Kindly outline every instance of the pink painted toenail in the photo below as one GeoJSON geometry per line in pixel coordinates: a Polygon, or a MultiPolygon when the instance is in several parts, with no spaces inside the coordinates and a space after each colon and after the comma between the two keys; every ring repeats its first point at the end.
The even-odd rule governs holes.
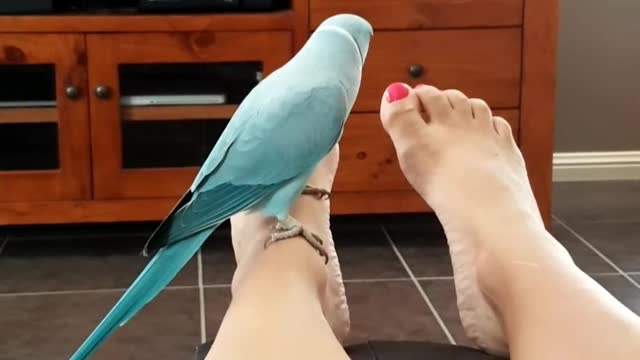
{"type": "Polygon", "coordinates": [[[402,83],[393,83],[387,87],[386,92],[385,90],[385,95],[387,102],[392,103],[403,99],[407,97],[409,93],[409,89],[402,83]]]}

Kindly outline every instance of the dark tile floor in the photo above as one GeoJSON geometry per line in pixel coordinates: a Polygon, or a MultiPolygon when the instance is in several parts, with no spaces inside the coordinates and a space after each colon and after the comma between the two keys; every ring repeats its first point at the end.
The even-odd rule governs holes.
{"type": "MultiPolygon", "coordinates": [[[[147,261],[138,253],[155,224],[14,229],[4,229],[0,234],[0,359],[67,359],[134,279],[147,261]]],[[[442,229],[434,216],[413,216],[335,218],[333,228],[341,260],[351,307],[353,326],[350,344],[368,339],[454,341],[460,344],[471,345],[465,336],[457,312],[451,266],[442,229]]],[[[217,232],[217,242],[209,242],[162,294],[109,340],[96,355],[95,359],[191,359],[200,340],[214,336],[230,300],[229,285],[233,273],[234,261],[227,226],[217,232]]],[[[577,264],[632,310],[640,313],[640,182],[607,183],[563,183],[555,185],[553,232],[575,258],[577,264]]]]}

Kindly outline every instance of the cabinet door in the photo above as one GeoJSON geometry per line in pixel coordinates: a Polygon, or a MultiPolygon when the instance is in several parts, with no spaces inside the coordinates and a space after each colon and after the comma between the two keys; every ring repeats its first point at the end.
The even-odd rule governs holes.
{"type": "Polygon", "coordinates": [[[290,32],[200,32],[194,33],[98,34],[87,36],[90,75],[89,81],[92,94],[90,102],[94,195],[98,199],[157,198],[178,197],[184,193],[239,104],[260,79],[284,64],[292,55],[292,41],[290,32]]]}
{"type": "Polygon", "coordinates": [[[87,199],[91,197],[90,176],[90,154],[86,91],[86,55],[83,35],[41,34],[36,35],[18,34],[0,34],[0,79],[2,83],[0,90],[0,202],[20,202],[87,199]]]}

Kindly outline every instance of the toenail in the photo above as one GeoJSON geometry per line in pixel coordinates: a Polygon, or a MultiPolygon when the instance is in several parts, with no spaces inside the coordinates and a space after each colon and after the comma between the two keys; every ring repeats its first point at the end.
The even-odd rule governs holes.
{"type": "Polygon", "coordinates": [[[419,84],[415,86],[414,89],[418,89],[423,87],[427,85],[424,84],[419,84]]]}
{"type": "Polygon", "coordinates": [[[409,89],[405,84],[401,83],[393,83],[387,87],[385,93],[385,97],[388,103],[392,103],[403,99],[407,97],[409,93],[409,89]]]}

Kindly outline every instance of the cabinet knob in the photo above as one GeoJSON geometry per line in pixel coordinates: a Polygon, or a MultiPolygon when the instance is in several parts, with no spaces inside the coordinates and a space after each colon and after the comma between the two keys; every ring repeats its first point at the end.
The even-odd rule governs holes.
{"type": "Polygon", "coordinates": [[[416,79],[420,78],[423,74],[424,72],[424,68],[422,65],[418,64],[413,64],[409,66],[408,71],[409,74],[411,78],[416,79]]]}
{"type": "Polygon", "coordinates": [[[109,87],[107,86],[97,86],[95,90],[95,95],[99,98],[103,99],[107,99],[110,97],[111,93],[111,91],[109,87]]]}
{"type": "Polygon", "coordinates": [[[64,90],[65,95],[67,99],[71,100],[75,100],[79,98],[80,96],[80,90],[75,86],[67,86],[64,90]]]}

